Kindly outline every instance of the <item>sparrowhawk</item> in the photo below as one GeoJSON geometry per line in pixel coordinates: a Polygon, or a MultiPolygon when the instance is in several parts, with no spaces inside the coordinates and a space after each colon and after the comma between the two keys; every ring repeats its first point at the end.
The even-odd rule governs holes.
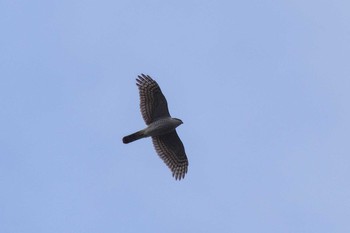
{"type": "Polygon", "coordinates": [[[174,118],[171,117],[168,109],[167,102],[157,82],[147,75],[142,74],[136,79],[140,97],[140,107],[142,116],[147,126],[145,129],[136,132],[130,135],[123,137],[123,143],[129,143],[142,138],[148,137],[152,137],[153,144],[157,153],[160,157],[170,169],[176,180],[181,180],[187,172],[188,166],[188,161],[183,144],[180,139],[175,129],[177,127],[183,123],[180,119],[174,118]]]}

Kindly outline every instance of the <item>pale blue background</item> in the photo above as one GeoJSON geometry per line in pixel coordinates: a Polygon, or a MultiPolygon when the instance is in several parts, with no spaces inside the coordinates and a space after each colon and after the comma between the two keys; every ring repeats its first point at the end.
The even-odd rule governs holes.
{"type": "Polygon", "coordinates": [[[148,232],[239,232],[294,233],[305,232],[350,233],[350,107],[350,1],[303,0],[193,1],[132,1],[108,0],[96,1],[30,1],[0,0],[0,119],[0,233],[103,232],[131,233],[148,232]],[[149,138],[125,146],[121,141],[122,136],[144,127],[139,108],[138,93],[134,78],[142,72],[148,74],[158,81],[168,100],[171,114],[185,122],[177,131],[184,142],[190,162],[189,172],[183,181],[175,181],[167,168],[157,156],[149,138]]]}

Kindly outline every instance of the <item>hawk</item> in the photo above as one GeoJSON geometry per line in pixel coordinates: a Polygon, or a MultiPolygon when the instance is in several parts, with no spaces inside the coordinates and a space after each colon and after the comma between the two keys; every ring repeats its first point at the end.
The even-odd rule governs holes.
{"type": "Polygon", "coordinates": [[[147,126],[146,128],[124,137],[122,140],[126,144],[145,137],[151,137],[155,149],[157,153],[164,162],[170,169],[174,178],[177,180],[183,179],[188,170],[188,161],[183,144],[178,135],[175,128],[184,123],[179,119],[171,117],[168,108],[166,99],[156,81],[147,75],[142,74],[136,79],[140,97],[140,107],[142,116],[147,126]]]}

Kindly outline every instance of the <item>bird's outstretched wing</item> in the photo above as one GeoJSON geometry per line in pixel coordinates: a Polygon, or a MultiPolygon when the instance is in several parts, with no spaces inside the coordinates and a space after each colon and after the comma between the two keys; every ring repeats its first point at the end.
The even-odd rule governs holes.
{"type": "Polygon", "coordinates": [[[183,144],[178,135],[175,129],[173,132],[160,136],[152,137],[152,139],[156,152],[170,169],[172,173],[176,180],[180,180],[184,177],[187,172],[188,166],[188,161],[183,144]]]}
{"type": "Polygon", "coordinates": [[[149,75],[140,74],[136,80],[137,81],[137,85],[139,89],[140,99],[140,107],[142,116],[144,120],[147,125],[160,118],[166,117],[170,117],[170,114],[168,108],[166,99],[161,91],[159,86],[156,81],[154,81],[149,75]]]}

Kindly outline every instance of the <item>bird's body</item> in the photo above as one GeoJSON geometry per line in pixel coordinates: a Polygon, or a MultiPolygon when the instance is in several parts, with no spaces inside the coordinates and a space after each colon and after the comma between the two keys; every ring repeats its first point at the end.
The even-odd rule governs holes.
{"type": "Polygon", "coordinates": [[[142,138],[151,137],[156,151],[161,158],[171,170],[175,179],[182,179],[187,172],[188,162],[184,147],[175,129],[184,122],[179,119],[171,117],[168,109],[167,102],[158,84],[149,76],[143,74],[137,78],[137,84],[140,94],[140,106],[142,115],[147,126],[145,129],[136,132],[127,136],[123,137],[123,143],[129,143],[142,138]]]}
{"type": "Polygon", "coordinates": [[[160,136],[171,132],[175,130],[175,128],[182,124],[182,121],[176,118],[166,117],[167,118],[162,118],[151,123],[144,131],[145,135],[150,136],[160,136]]]}
{"type": "Polygon", "coordinates": [[[182,124],[182,121],[176,118],[166,117],[157,120],[149,124],[146,128],[135,133],[124,137],[122,141],[126,144],[139,139],[146,137],[160,136],[171,132],[175,130],[175,128],[182,124]]]}

